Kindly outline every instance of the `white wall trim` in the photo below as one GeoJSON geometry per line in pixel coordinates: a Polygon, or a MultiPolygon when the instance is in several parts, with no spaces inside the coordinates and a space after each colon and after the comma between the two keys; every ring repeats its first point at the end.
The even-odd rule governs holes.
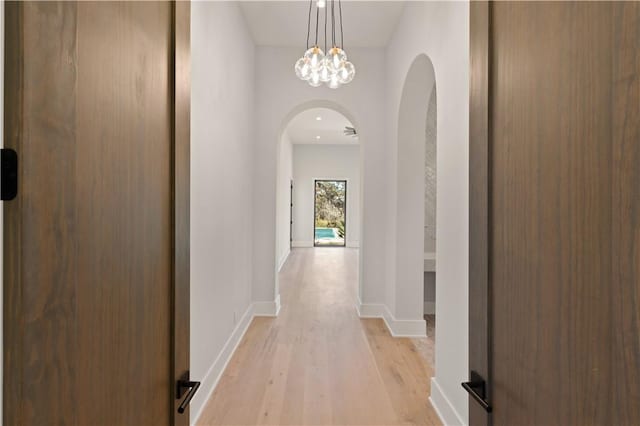
{"type": "Polygon", "coordinates": [[[443,424],[447,426],[463,426],[465,423],[460,415],[456,410],[444,393],[437,381],[436,377],[432,377],[431,382],[431,393],[429,400],[431,403],[443,424]]]}
{"type": "Polygon", "coordinates": [[[406,320],[396,319],[385,305],[385,313],[383,317],[388,328],[393,337],[426,337],[426,323],[424,319],[414,320],[406,320]]]}
{"type": "MultiPolygon", "coordinates": [[[[281,299],[280,294],[278,294],[275,300],[275,311],[273,315],[277,317],[279,314],[281,307],[281,299]]],[[[258,316],[257,314],[256,316],[258,316]]]]}
{"type": "Polygon", "coordinates": [[[424,319],[416,320],[400,320],[395,318],[391,313],[387,306],[383,304],[368,304],[362,303],[358,296],[356,304],[356,309],[360,318],[382,318],[388,330],[393,337],[426,337],[426,323],[424,319]]]}
{"type": "Polygon", "coordinates": [[[212,364],[202,380],[200,395],[196,395],[191,405],[192,409],[190,419],[190,425],[196,425],[206,404],[210,398],[218,384],[229,362],[232,358],[237,348],[242,340],[254,317],[269,316],[276,317],[280,310],[280,295],[272,302],[255,302],[250,305],[232,332],[216,359],[212,364]],[[205,395],[204,398],[200,397],[201,395],[205,395]]]}
{"type": "MultiPolygon", "coordinates": [[[[295,248],[313,248],[314,246],[314,242],[312,241],[292,241],[292,247],[295,248]]],[[[351,242],[352,241],[347,240],[346,247],[349,248],[357,248],[361,247],[359,241],[355,241],[351,242]]]]}
{"type": "Polygon", "coordinates": [[[313,241],[292,241],[292,247],[297,248],[310,248],[314,247],[313,241]]]}
{"type": "Polygon", "coordinates": [[[286,262],[290,254],[290,247],[289,249],[288,247],[279,260],[278,265],[278,272],[280,272],[280,271],[286,262]]]}
{"type": "Polygon", "coordinates": [[[435,315],[435,302],[425,301],[424,304],[424,314],[435,315]]]}
{"type": "Polygon", "coordinates": [[[253,316],[262,316],[273,317],[278,316],[281,307],[280,300],[280,295],[278,295],[275,301],[263,302],[253,302],[252,306],[253,308],[253,316]]]}
{"type": "Polygon", "coordinates": [[[359,318],[383,318],[385,310],[386,310],[386,306],[382,304],[363,304],[358,296],[356,304],[356,308],[359,318]]]}

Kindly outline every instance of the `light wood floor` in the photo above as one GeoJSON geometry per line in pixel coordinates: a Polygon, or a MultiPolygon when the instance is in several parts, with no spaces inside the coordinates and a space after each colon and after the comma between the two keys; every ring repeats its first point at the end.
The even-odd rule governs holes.
{"type": "Polygon", "coordinates": [[[357,250],[336,248],[294,249],[280,275],[282,309],[278,318],[255,318],[249,328],[199,419],[200,425],[252,425],[261,424],[284,425],[440,425],[439,420],[428,400],[433,369],[433,339],[391,338],[382,320],[358,318],[355,308],[357,280],[357,250]]]}

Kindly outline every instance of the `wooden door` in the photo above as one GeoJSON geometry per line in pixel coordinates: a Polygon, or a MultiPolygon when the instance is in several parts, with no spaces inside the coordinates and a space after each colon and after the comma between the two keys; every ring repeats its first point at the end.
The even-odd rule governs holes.
{"type": "Polygon", "coordinates": [[[4,204],[4,425],[137,425],[188,424],[188,415],[174,415],[175,380],[188,370],[188,122],[188,29],[176,25],[189,11],[168,2],[6,2],[5,111],[5,146],[15,149],[19,158],[19,186],[17,198],[4,204]]]}
{"type": "Polygon", "coordinates": [[[640,2],[499,2],[471,5],[471,134],[470,369],[479,371],[488,384],[487,399],[494,411],[488,415],[474,399],[470,399],[471,424],[518,425],[640,425],[640,2]]]}

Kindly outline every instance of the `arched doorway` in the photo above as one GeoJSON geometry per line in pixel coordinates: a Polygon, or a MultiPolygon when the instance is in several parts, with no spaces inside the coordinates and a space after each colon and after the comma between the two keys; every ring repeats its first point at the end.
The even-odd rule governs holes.
{"type": "MultiPolygon", "coordinates": [[[[319,238],[323,241],[335,241],[342,238],[343,244],[327,244],[334,246],[354,249],[359,248],[362,240],[362,166],[362,140],[360,130],[354,117],[345,109],[336,103],[324,100],[315,100],[300,105],[293,109],[282,122],[278,140],[276,178],[275,287],[275,294],[279,296],[279,272],[287,260],[291,247],[316,247],[319,238]],[[316,221],[317,213],[315,196],[316,182],[340,182],[344,187],[345,211],[344,228],[333,223],[318,225],[316,221]],[[294,150],[308,161],[317,159],[301,167],[308,172],[303,176],[299,176],[299,180],[294,178],[293,162],[294,150]],[[334,232],[336,239],[331,239],[318,233],[317,226],[324,228],[321,232],[334,232]],[[328,162],[326,157],[332,155],[334,160],[328,162]],[[344,134],[348,130],[357,134],[344,134]],[[334,147],[335,153],[329,153],[334,147]],[[330,164],[335,167],[326,167],[330,164]]],[[[362,259],[358,256],[358,277],[362,276],[362,259]]],[[[362,288],[359,282],[358,291],[362,288]]]]}
{"type": "MultiPolygon", "coordinates": [[[[423,53],[414,60],[405,79],[399,111],[398,126],[398,148],[396,218],[395,298],[394,314],[398,319],[417,320],[422,319],[426,308],[435,308],[436,225],[436,174],[437,152],[436,147],[437,129],[437,108],[435,74],[432,61],[423,53]],[[425,303],[425,293],[430,300],[425,303]],[[428,282],[425,292],[425,277],[428,282]]],[[[426,334],[426,326],[422,332],[426,334]]]]}

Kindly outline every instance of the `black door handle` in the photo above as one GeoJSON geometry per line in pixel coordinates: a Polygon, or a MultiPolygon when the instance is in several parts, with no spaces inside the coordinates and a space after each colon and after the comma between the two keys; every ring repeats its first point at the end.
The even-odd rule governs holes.
{"type": "Polygon", "coordinates": [[[180,399],[184,393],[184,389],[189,389],[186,396],[178,408],[178,413],[182,414],[186,409],[195,394],[200,386],[201,382],[197,381],[179,380],[177,383],[177,399],[180,399]]]}
{"type": "Polygon", "coordinates": [[[18,188],[18,158],[17,154],[13,149],[7,148],[2,148],[0,151],[0,158],[1,166],[0,170],[1,176],[1,192],[1,200],[9,201],[16,197],[18,188]]]}
{"type": "Polygon", "coordinates": [[[470,374],[471,378],[471,381],[462,383],[462,387],[470,394],[472,398],[482,406],[487,413],[492,413],[492,407],[486,399],[486,384],[483,378],[479,374],[472,370],[470,374]]]}

